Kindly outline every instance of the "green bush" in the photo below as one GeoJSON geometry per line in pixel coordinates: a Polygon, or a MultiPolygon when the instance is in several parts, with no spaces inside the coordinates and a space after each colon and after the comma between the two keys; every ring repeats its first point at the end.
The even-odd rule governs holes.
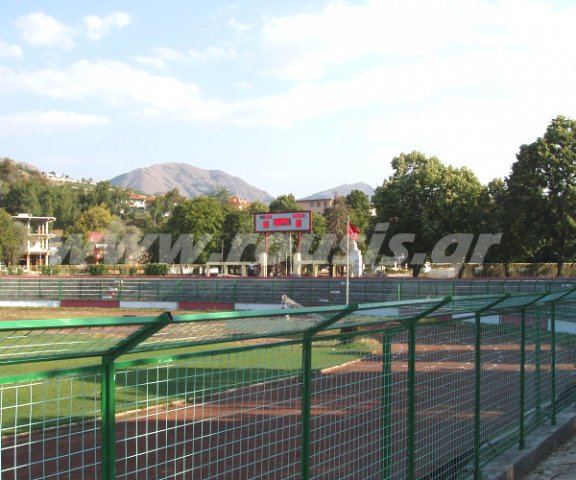
{"type": "Polygon", "coordinates": [[[88,265],[88,273],[93,276],[101,276],[106,274],[107,273],[107,269],[106,265],[102,264],[90,264],[92,265],[88,265]]]}
{"type": "Polygon", "coordinates": [[[151,263],[146,265],[144,271],[145,275],[154,276],[164,276],[168,274],[170,268],[169,264],[163,263],[151,263]]]}
{"type": "Polygon", "coordinates": [[[55,275],[57,274],[57,270],[56,267],[48,265],[42,265],[40,269],[41,274],[45,276],[50,276],[55,275]]]}

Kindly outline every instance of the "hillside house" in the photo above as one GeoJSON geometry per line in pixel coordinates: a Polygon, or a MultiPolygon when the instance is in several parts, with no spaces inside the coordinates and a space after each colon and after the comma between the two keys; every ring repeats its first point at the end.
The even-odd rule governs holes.
{"type": "Polygon", "coordinates": [[[252,204],[247,199],[235,196],[231,196],[230,198],[229,196],[229,202],[230,206],[239,210],[242,210],[247,208],[252,204]]]}
{"type": "Polygon", "coordinates": [[[130,195],[130,203],[132,207],[137,209],[144,210],[146,209],[150,202],[152,202],[155,198],[154,196],[150,196],[132,193],[130,195]]]}

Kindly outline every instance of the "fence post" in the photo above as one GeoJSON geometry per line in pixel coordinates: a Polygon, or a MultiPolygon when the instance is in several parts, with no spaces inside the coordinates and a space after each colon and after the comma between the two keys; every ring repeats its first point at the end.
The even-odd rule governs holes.
{"type": "Polygon", "coordinates": [[[61,302],[62,300],[62,280],[59,280],[58,283],[58,301],[61,302]]]}
{"type": "Polygon", "coordinates": [[[302,397],[301,401],[302,417],[302,426],[301,465],[301,480],[309,480],[310,476],[310,450],[311,436],[310,432],[311,424],[311,392],[312,370],[312,333],[305,333],[303,339],[302,364],[302,397]]]}
{"type": "Polygon", "coordinates": [[[382,480],[389,480],[392,476],[392,395],[391,342],[389,335],[383,332],[382,339],[383,352],[382,357],[383,366],[382,383],[383,419],[382,436],[382,480]]]}
{"type": "Polygon", "coordinates": [[[520,367],[520,415],[519,422],[520,420],[519,429],[519,449],[522,450],[525,448],[525,379],[526,345],[526,309],[524,306],[521,311],[521,324],[520,367]]]}
{"type": "Polygon", "coordinates": [[[535,415],[536,421],[540,422],[542,413],[541,405],[542,403],[542,368],[541,370],[542,355],[541,320],[541,313],[539,309],[536,315],[534,327],[536,336],[535,353],[534,361],[535,365],[535,415]]]}
{"type": "Polygon", "coordinates": [[[409,325],[408,336],[408,404],[407,408],[408,416],[408,440],[407,445],[408,451],[407,480],[415,480],[415,449],[416,445],[415,438],[416,392],[416,330],[415,321],[411,321],[409,325]]]}
{"type": "Polygon", "coordinates": [[[557,425],[556,396],[556,380],[557,382],[556,373],[556,305],[553,301],[550,306],[551,310],[551,380],[551,425],[557,425]]]}
{"type": "Polygon", "coordinates": [[[115,407],[115,371],[114,358],[102,357],[101,396],[102,431],[101,442],[102,468],[102,476],[103,480],[114,480],[116,477],[115,467],[116,461],[116,440],[115,407]]]}
{"type": "Polygon", "coordinates": [[[401,301],[402,299],[402,285],[399,281],[397,284],[397,301],[401,301]]]}
{"type": "Polygon", "coordinates": [[[474,421],[474,479],[481,479],[480,464],[481,430],[481,346],[481,341],[482,337],[481,332],[481,316],[480,312],[476,312],[475,317],[475,390],[474,421]]]}

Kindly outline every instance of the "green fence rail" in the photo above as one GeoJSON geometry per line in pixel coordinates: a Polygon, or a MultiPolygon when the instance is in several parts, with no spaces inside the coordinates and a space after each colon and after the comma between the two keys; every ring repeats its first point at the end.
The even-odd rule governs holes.
{"type": "Polygon", "coordinates": [[[2,480],[29,479],[146,479],[183,478],[206,479],[401,479],[480,478],[483,467],[508,448],[524,448],[526,438],[540,424],[556,421],[557,412],[576,402],[576,288],[551,291],[455,296],[366,304],[252,312],[228,312],[174,316],[167,312],[155,317],[124,317],[0,322],[0,476],[2,480]]]}
{"type": "MultiPolygon", "coordinates": [[[[0,277],[0,301],[51,300],[110,300],[152,302],[206,301],[224,303],[257,303],[280,304],[281,295],[287,295],[303,305],[310,306],[345,304],[346,280],[341,278],[274,278],[268,279],[244,278],[160,277],[66,277],[62,278],[44,277],[0,277]]],[[[547,292],[560,288],[566,288],[576,283],[566,279],[558,280],[422,280],[402,278],[354,278],[349,282],[350,301],[358,303],[372,303],[454,295],[458,296],[500,293],[537,292],[547,292]]]]}

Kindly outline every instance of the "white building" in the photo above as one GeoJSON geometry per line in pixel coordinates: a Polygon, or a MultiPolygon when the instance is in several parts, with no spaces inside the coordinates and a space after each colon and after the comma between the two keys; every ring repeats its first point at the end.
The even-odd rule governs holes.
{"type": "Polygon", "coordinates": [[[21,213],[11,218],[15,221],[22,223],[27,229],[28,236],[26,241],[24,253],[21,263],[28,269],[49,264],[49,260],[50,251],[49,240],[55,236],[49,233],[49,224],[57,219],[54,217],[38,217],[25,213],[21,213]]]}

